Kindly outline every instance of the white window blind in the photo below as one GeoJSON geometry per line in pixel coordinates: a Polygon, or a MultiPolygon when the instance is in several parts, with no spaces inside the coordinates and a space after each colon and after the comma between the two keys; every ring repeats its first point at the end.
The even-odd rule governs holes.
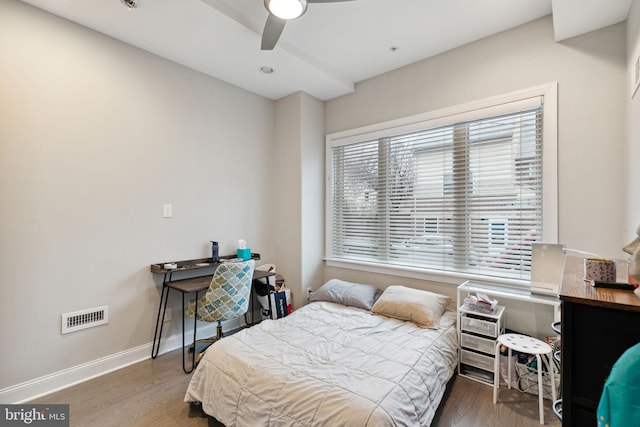
{"type": "Polygon", "coordinates": [[[403,266],[514,279],[530,279],[531,242],[542,241],[543,223],[543,137],[544,110],[542,97],[536,97],[523,102],[515,102],[440,119],[384,131],[380,136],[370,132],[331,144],[328,243],[329,257],[336,260],[369,261],[381,265],[403,266]]]}

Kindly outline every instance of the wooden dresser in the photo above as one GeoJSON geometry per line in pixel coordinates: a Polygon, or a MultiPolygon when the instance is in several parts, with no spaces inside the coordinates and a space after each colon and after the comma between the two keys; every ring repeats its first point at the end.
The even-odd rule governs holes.
{"type": "Polygon", "coordinates": [[[595,288],[583,280],[584,275],[583,258],[567,257],[565,261],[564,275],[560,292],[562,319],[561,330],[562,426],[597,426],[596,411],[605,382],[613,365],[625,350],[640,341],[640,298],[630,291],[600,288],[595,288]]]}

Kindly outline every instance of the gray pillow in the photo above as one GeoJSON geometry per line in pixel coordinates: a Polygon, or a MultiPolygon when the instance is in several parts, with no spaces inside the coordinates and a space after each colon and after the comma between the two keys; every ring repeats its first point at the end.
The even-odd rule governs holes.
{"type": "Polygon", "coordinates": [[[319,288],[314,294],[311,301],[325,301],[337,303],[344,305],[370,310],[381,293],[379,289],[372,285],[347,282],[337,279],[331,279],[319,288]]]}

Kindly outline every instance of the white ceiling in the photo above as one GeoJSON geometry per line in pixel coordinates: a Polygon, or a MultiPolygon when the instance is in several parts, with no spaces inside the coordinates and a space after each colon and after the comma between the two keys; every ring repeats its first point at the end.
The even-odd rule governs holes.
{"type": "Polygon", "coordinates": [[[268,98],[277,99],[298,91],[304,91],[322,100],[327,100],[353,91],[356,83],[553,13],[555,39],[559,41],[626,20],[632,0],[361,0],[338,3],[310,4],[304,16],[288,23],[274,51],[260,51],[261,34],[267,14],[262,0],[137,0],[139,7],[129,10],[118,0],[21,0],[27,3],[137,47],[268,98]],[[272,67],[275,71],[271,75],[259,72],[262,66],[272,67]]]}

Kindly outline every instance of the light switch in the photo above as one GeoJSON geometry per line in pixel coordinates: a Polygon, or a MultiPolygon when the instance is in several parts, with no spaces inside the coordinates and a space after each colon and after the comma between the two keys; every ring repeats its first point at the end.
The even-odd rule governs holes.
{"type": "Polygon", "coordinates": [[[166,218],[172,218],[172,205],[170,204],[164,204],[163,207],[163,217],[166,218]]]}

